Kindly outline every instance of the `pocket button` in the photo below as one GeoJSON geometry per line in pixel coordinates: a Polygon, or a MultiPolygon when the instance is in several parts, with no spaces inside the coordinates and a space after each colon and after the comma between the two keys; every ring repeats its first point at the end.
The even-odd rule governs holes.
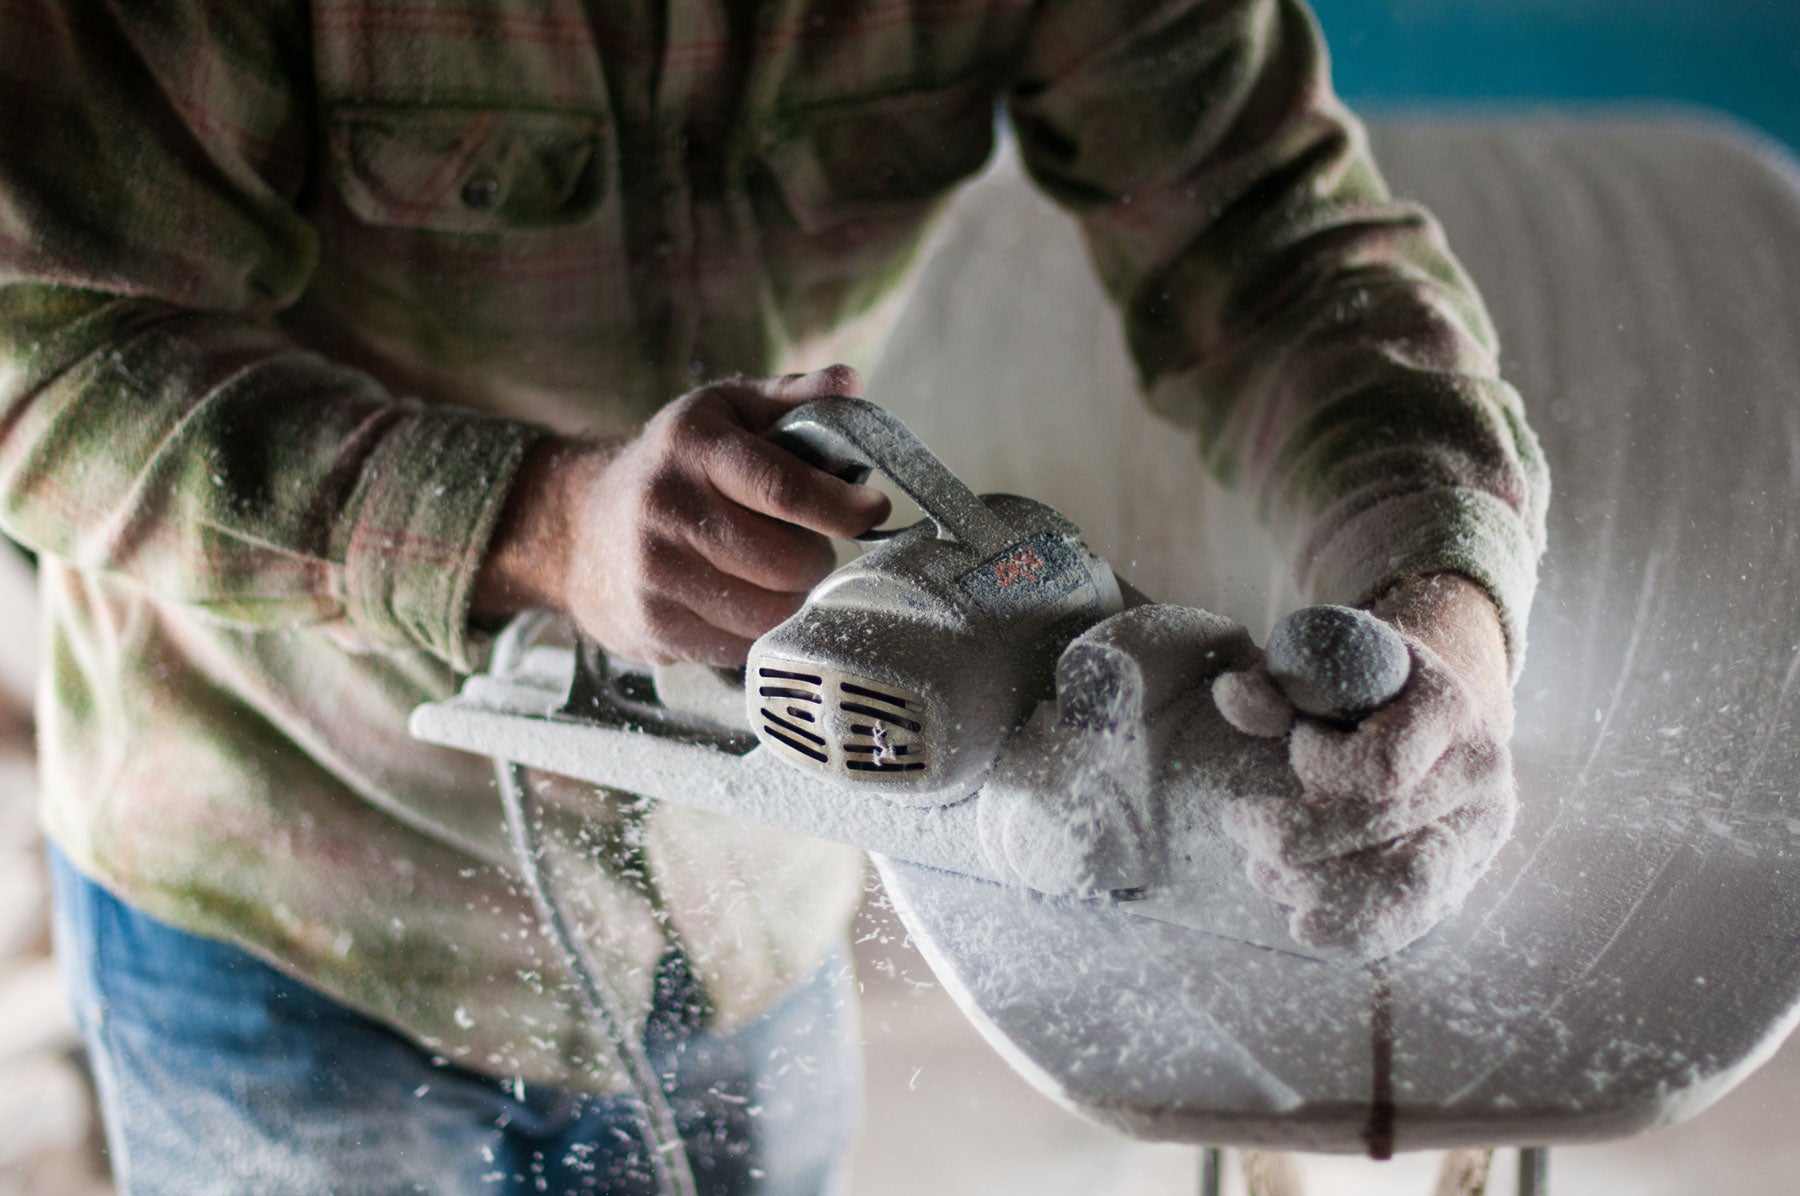
{"type": "Polygon", "coordinates": [[[484,176],[471,179],[465,183],[461,191],[461,199],[465,207],[476,210],[484,210],[492,207],[497,199],[500,188],[499,181],[493,177],[484,176]]]}

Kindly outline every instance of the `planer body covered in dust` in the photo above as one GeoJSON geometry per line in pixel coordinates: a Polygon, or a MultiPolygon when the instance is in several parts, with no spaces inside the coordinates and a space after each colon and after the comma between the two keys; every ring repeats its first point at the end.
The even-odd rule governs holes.
{"type": "Polygon", "coordinates": [[[1075,525],[1042,503],[1009,495],[976,496],[886,411],[860,399],[809,404],[780,421],[769,438],[830,473],[858,482],[878,468],[926,513],[927,519],[874,540],[863,554],[821,583],[798,612],[756,641],[747,664],[745,685],[752,727],[763,742],[800,769],[829,775],[905,804],[936,805],[963,800],[977,789],[1005,739],[1050,692],[1056,657],[1073,636],[1121,608],[1120,589],[1108,564],[1086,548],[1075,525]]]}
{"type": "Polygon", "coordinates": [[[1119,592],[1108,565],[1085,548],[1075,527],[1041,504],[1008,495],[988,499],[998,527],[1019,537],[997,548],[939,538],[927,522],[874,545],[823,583],[796,614],[758,640],[747,663],[745,685],[753,728],[765,744],[804,771],[818,771],[906,804],[947,804],[975,793],[1006,738],[1050,692],[1057,657],[1073,637],[1119,608],[1119,592]]]}

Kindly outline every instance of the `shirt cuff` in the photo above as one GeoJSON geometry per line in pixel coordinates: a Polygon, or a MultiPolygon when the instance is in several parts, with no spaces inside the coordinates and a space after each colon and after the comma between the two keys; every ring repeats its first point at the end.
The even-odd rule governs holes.
{"type": "Polygon", "coordinates": [[[1538,543],[1518,510],[1491,494],[1473,489],[1445,488],[1406,493],[1381,500],[1336,525],[1329,539],[1304,557],[1299,582],[1312,601],[1364,604],[1404,577],[1445,571],[1464,576],[1485,588],[1500,615],[1513,681],[1522,669],[1526,646],[1526,628],[1537,581],[1538,543]]]}
{"type": "Polygon", "coordinates": [[[344,595],[349,620],[365,638],[384,646],[427,649],[462,673],[470,670],[469,610],[476,576],[518,468],[529,446],[546,433],[535,426],[450,407],[409,407],[369,456],[345,512],[344,595]]]}

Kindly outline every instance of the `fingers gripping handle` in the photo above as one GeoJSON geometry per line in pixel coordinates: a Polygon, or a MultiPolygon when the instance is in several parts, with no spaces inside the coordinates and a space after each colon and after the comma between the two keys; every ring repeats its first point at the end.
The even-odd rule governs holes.
{"type": "MultiPolygon", "coordinates": [[[[874,470],[883,474],[934,523],[939,538],[961,541],[982,554],[1002,550],[1011,540],[1006,528],[992,515],[985,503],[946,467],[899,419],[877,405],[858,398],[838,397],[812,401],[788,413],[771,428],[766,438],[808,463],[845,480],[860,483],[874,470]]],[[[868,533],[861,539],[881,539],[884,533],[868,533]]]]}
{"type": "Polygon", "coordinates": [[[1274,627],[1265,650],[1265,667],[1291,703],[1300,712],[1333,722],[1354,723],[1393,700],[1403,689],[1411,672],[1411,657],[1402,639],[1391,626],[1367,612],[1347,607],[1326,605],[1303,608],[1285,617],[1274,627]]]}

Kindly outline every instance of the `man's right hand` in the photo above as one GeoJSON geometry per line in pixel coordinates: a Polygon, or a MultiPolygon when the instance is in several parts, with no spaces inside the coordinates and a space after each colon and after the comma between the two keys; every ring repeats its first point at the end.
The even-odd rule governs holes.
{"type": "Polygon", "coordinates": [[[605,446],[552,437],[536,445],[522,466],[475,585],[474,612],[497,615],[531,607],[563,610],[603,648],[654,665],[689,659],[722,666],[742,664],[754,639],[790,615],[836,561],[828,538],[849,538],[877,526],[889,511],[888,499],[872,487],[850,484],[806,464],[762,437],[784,413],[808,401],[833,396],[860,397],[861,379],[852,368],[837,366],[774,380],[731,379],[702,386],[661,410],[632,440],[605,446]]]}

